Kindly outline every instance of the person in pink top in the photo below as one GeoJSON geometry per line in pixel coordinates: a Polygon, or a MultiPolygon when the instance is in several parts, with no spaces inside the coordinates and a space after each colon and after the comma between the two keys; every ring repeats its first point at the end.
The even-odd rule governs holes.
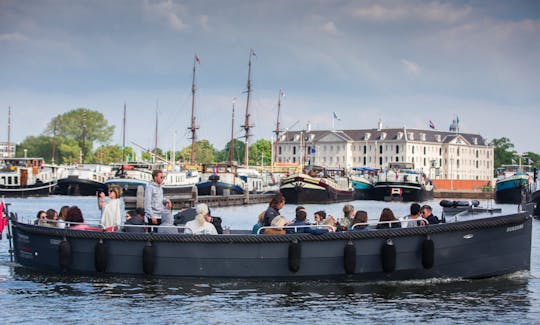
{"type": "Polygon", "coordinates": [[[68,226],[69,224],[69,229],[74,230],[96,230],[87,224],[86,224],[83,217],[82,212],[79,207],[75,206],[73,206],[68,209],[66,219],[65,221],[68,226]],[[69,223],[74,223],[72,224],[69,223]]]}

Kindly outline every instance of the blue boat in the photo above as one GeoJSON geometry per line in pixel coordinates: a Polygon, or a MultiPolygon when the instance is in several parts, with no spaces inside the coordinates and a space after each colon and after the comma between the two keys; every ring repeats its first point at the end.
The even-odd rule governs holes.
{"type": "Polygon", "coordinates": [[[350,177],[352,185],[355,191],[355,199],[360,200],[368,200],[372,199],[373,195],[374,186],[378,171],[377,169],[368,167],[353,167],[350,177]]]}
{"type": "Polygon", "coordinates": [[[496,203],[501,203],[520,204],[526,196],[531,182],[531,170],[530,166],[512,165],[504,165],[497,169],[499,175],[495,184],[495,199],[496,203]]]}

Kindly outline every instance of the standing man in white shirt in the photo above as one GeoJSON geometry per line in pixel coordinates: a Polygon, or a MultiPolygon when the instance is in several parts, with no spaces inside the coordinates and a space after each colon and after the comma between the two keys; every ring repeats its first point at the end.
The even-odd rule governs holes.
{"type": "Polygon", "coordinates": [[[144,206],[145,214],[147,221],[150,226],[154,225],[158,226],[161,222],[161,216],[164,210],[163,201],[163,190],[162,185],[165,178],[162,170],[152,170],[152,180],[146,185],[144,202],[144,206]]]}

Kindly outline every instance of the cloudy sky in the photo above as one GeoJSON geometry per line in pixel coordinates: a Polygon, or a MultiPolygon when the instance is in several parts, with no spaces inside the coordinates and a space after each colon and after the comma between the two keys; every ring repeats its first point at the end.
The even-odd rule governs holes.
{"type": "Polygon", "coordinates": [[[427,128],[430,119],[439,130],[447,130],[453,118],[459,117],[462,132],[478,133],[489,140],[505,136],[514,143],[518,151],[540,152],[537,130],[540,122],[540,1],[378,1],[316,0],[226,1],[132,0],[100,1],[45,0],[41,1],[0,0],[0,117],[0,141],[7,141],[7,110],[12,107],[12,140],[19,142],[29,135],[38,135],[53,116],[81,107],[101,111],[110,123],[118,126],[112,143],[121,144],[122,106],[127,103],[127,139],[144,147],[153,147],[156,105],[159,119],[159,147],[170,149],[174,141],[177,149],[190,144],[187,128],[190,124],[192,67],[196,52],[201,62],[197,69],[196,115],[199,127],[198,138],[208,140],[221,150],[231,136],[232,99],[236,96],[235,133],[240,136],[245,111],[247,71],[250,47],[256,51],[252,66],[252,98],[250,110],[254,126],[252,142],[260,138],[270,139],[275,126],[279,88],[284,90],[281,124],[283,128],[302,129],[309,121],[314,129],[331,129],[333,111],[341,118],[334,124],[337,129],[375,128],[381,118],[385,127],[427,128]]]}

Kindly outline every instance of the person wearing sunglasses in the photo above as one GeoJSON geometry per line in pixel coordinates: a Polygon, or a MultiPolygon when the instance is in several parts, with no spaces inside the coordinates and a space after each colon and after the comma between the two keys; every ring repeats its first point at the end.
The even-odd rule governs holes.
{"type": "Polygon", "coordinates": [[[163,198],[163,190],[162,185],[165,178],[162,170],[152,170],[152,180],[147,184],[145,189],[144,206],[145,213],[147,221],[149,225],[157,225],[161,224],[161,217],[164,211],[163,198]]]}

